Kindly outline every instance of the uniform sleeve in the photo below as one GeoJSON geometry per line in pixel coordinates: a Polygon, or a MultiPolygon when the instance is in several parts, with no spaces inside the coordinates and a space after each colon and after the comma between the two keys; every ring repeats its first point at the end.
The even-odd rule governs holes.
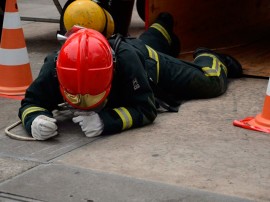
{"type": "MultiPolygon", "coordinates": [[[[141,127],[148,124],[152,123],[156,118],[157,114],[155,103],[154,95],[150,86],[146,72],[144,69],[144,60],[140,58],[132,47],[126,43],[122,42],[117,53],[117,65],[115,68],[115,72],[113,80],[113,85],[112,89],[117,88],[118,96],[109,96],[109,99],[113,99],[113,102],[116,103],[114,108],[106,108],[99,113],[99,114],[103,121],[104,125],[104,129],[103,133],[106,134],[116,133],[132,128],[141,127]]],[[[112,94],[115,92],[111,92],[112,94]]],[[[111,100],[107,101],[110,102],[111,100]]]]}
{"type": "Polygon", "coordinates": [[[33,82],[26,91],[25,98],[22,100],[18,115],[21,120],[24,127],[29,134],[31,134],[31,125],[34,119],[39,115],[44,115],[52,117],[52,111],[57,108],[58,104],[64,102],[59,89],[59,85],[56,73],[55,64],[56,53],[50,55],[45,58],[44,63],[37,78],[33,82]]]}

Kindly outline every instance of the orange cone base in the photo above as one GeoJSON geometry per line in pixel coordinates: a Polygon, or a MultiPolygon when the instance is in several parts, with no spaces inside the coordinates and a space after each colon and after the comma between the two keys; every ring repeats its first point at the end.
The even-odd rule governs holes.
{"type": "Polygon", "coordinates": [[[268,133],[270,133],[270,120],[266,119],[262,117],[262,114],[258,114],[255,118],[253,117],[248,117],[240,121],[236,120],[233,123],[233,125],[247,129],[263,132],[268,133]]]}
{"type": "Polygon", "coordinates": [[[0,94],[9,95],[24,95],[27,88],[28,88],[32,81],[32,76],[30,66],[30,64],[26,64],[15,66],[11,66],[1,65],[0,63],[0,94]]]}
{"type": "Polygon", "coordinates": [[[10,88],[8,87],[0,87],[0,94],[7,95],[24,95],[26,90],[27,89],[29,85],[25,86],[15,87],[10,88]]]}

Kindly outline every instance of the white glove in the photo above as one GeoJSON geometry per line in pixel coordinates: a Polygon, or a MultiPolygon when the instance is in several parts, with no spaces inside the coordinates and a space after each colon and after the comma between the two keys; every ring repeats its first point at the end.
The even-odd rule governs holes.
{"type": "Polygon", "coordinates": [[[58,128],[56,124],[56,119],[43,115],[38,115],[33,121],[31,126],[32,134],[33,137],[38,140],[45,140],[57,135],[58,134],[57,130],[58,128]]]}
{"type": "Polygon", "coordinates": [[[84,132],[87,137],[94,137],[100,135],[102,132],[104,127],[103,123],[98,114],[92,111],[88,112],[75,112],[74,115],[75,117],[72,119],[74,123],[79,123],[83,132],[84,132]]]}

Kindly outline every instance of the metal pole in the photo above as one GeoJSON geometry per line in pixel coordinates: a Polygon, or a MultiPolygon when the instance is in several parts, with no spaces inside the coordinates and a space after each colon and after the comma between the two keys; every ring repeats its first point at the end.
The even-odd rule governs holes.
{"type": "Polygon", "coordinates": [[[62,7],[58,0],[53,0],[54,3],[60,15],[61,15],[63,10],[62,11],[62,7]]]}
{"type": "Polygon", "coordinates": [[[2,30],[3,24],[4,14],[5,10],[5,6],[6,0],[2,0],[0,3],[0,26],[1,30],[0,35],[0,43],[1,41],[2,30]]]}

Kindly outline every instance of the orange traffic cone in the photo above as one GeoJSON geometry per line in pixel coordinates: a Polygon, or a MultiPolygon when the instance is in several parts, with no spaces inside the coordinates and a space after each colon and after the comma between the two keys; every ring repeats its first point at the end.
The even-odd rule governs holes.
{"type": "Polygon", "coordinates": [[[9,95],[20,95],[25,94],[26,89],[32,81],[32,75],[30,67],[29,59],[23,32],[21,24],[20,17],[16,0],[6,0],[6,4],[5,8],[0,49],[0,94],[9,95]]]}
{"type": "Polygon", "coordinates": [[[269,80],[265,98],[264,104],[263,108],[262,113],[258,114],[255,118],[253,117],[248,117],[240,121],[236,120],[232,123],[236,126],[242,127],[247,129],[259,131],[267,133],[270,133],[270,77],[269,80]]]}

